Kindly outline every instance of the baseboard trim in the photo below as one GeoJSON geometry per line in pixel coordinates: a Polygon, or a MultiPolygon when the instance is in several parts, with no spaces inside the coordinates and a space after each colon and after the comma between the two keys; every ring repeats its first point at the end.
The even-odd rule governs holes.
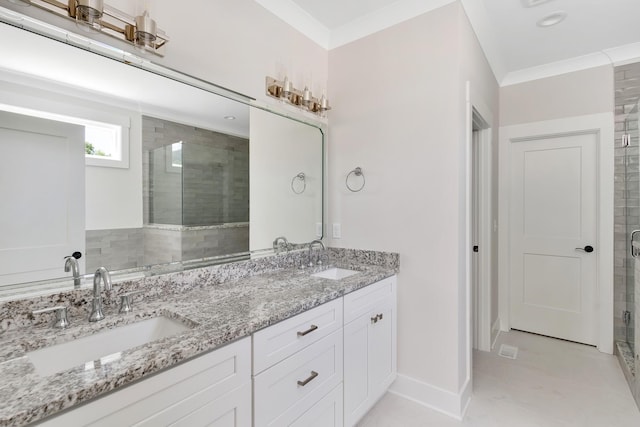
{"type": "Polygon", "coordinates": [[[389,392],[412,401],[461,421],[471,400],[472,390],[472,383],[469,379],[458,394],[418,380],[402,374],[398,374],[396,381],[390,387],[389,392]]]}

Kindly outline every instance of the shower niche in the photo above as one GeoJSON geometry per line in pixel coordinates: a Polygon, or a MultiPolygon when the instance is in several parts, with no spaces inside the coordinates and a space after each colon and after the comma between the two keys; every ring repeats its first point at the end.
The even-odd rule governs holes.
{"type": "Polygon", "coordinates": [[[249,141],[247,137],[231,135],[161,119],[143,116],[143,201],[145,260],[146,265],[215,258],[232,254],[246,254],[249,250],[249,141]]]}

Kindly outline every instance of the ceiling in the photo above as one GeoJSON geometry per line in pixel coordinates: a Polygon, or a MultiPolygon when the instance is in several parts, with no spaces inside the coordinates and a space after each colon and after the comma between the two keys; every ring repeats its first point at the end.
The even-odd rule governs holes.
{"type": "MultiPolygon", "coordinates": [[[[610,63],[622,63],[640,59],[640,0],[460,0],[463,5],[498,81],[503,85],[610,63]],[[535,24],[538,20],[556,11],[566,11],[567,19],[554,26],[542,29],[535,24]]],[[[255,0],[327,49],[332,49],[457,0],[255,0]]]]}

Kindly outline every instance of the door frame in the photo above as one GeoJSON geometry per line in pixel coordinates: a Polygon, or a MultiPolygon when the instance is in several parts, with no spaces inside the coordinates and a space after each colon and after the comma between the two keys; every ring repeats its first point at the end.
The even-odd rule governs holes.
{"type": "Polygon", "coordinates": [[[596,289],[596,312],[598,328],[597,333],[598,350],[604,353],[613,354],[613,247],[614,225],[613,217],[614,195],[614,116],[611,112],[579,116],[500,127],[499,140],[499,186],[498,195],[499,217],[499,270],[498,274],[500,327],[502,331],[510,331],[510,282],[510,249],[509,190],[511,171],[511,144],[518,140],[568,135],[580,133],[594,133],[597,138],[596,156],[597,190],[596,189],[597,213],[596,262],[597,266],[596,289]]]}
{"type": "MultiPolygon", "coordinates": [[[[475,201],[478,205],[477,233],[478,241],[473,242],[473,233],[476,222],[472,221],[471,227],[472,235],[471,246],[480,243],[480,249],[477,255],[477,293],[472,297],[473,311],[473,330],[475,346],[478,350],[490,352],[492,346],[491,301],[491,291],[492,275],[491,268],[492,246],[492,168],[492,130],[489,122],[476,107],[472,105],[472,122],[476,116],[481,123],[481,129],[472,132],[471,140],[472,148],[472,182],[477,177],[478,183],[470,186],[472,192],[477,191],[475,201]],[[477,145],[477,149],[473,151],[473,145],[477,145]],[[477,165],[478,171],[473,172],[477,165]],[[477,138],[472,137],[475,132],[477,138]]],[[[472,193],[471,212],[475,212],[474,206],[472,193]]],[[[476,272],[472,269],[472,275],[476,272]]]]}

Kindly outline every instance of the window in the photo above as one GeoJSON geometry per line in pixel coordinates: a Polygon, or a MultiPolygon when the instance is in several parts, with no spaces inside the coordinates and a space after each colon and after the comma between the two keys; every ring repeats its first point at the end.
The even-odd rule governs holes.
{"type": "Polygon", "coordinates": [[[5,111],[73,124],[85,127],[85,150],[86,166],[129,168],[129,148],[128,139],[129,131],[128,120],[123,120],[119,118],[100,117],[100,113],[95,117],[99,120],[107,119],[104,122],[69,116],[7,105],[0,105],[0,109],[5,111]],[[115,122],[122,122],[119,124],[106,122],[108,121],[115,122]]]}

